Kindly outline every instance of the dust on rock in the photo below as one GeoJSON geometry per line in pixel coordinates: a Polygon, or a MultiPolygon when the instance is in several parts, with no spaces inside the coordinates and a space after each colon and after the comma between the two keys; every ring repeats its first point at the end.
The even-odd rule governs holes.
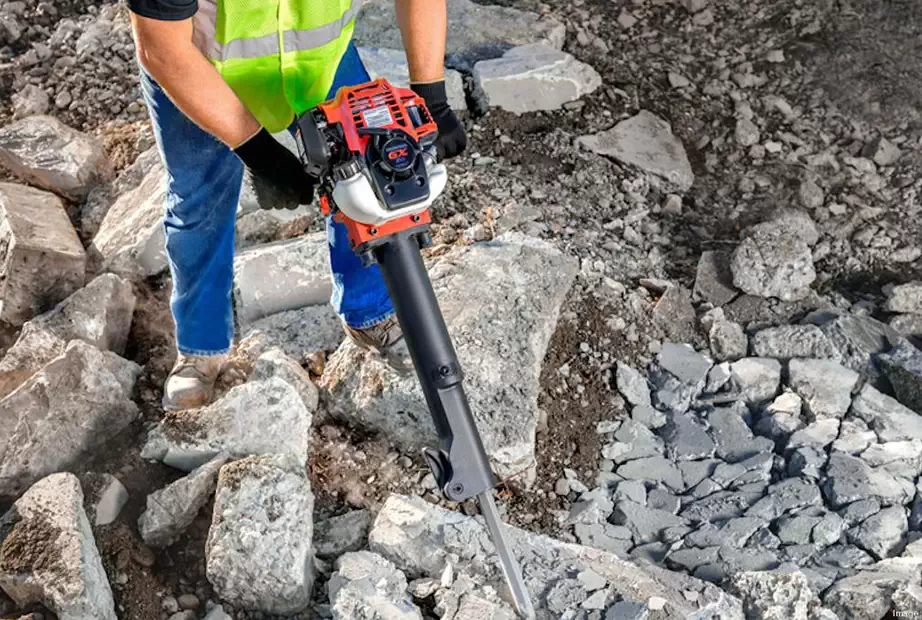
{"type": "Polygon", "coordinates": [[[52,571],[60,562],[54,543],[61,534],[60,529],[51,524],[49,519],[39,514],[32,515],[27,519],[19,517],[15,512],[4,519],[4,523],[0,524],[0,570],[10,573],[26,573],[34,571],[52,571]]]}

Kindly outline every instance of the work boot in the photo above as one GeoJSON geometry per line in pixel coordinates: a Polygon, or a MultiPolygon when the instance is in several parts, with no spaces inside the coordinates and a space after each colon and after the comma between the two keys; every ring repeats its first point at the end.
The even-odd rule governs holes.
{"type": "Polygon", "coordinates": [[[175,411],[199,407],[209,404],[213,398],[215,383],[227,356],[223,355],[211,356],[187,356],[180,353],[174,366],[167,379],[164,390],[163,403],[164,410],[175,411]]]}
{"type": "Polygon", "coordinates": [[[350,339],[361,348],[373,351],[380,355],[392,369],[402,374],[408,374],[413,371],[413,363],[397,317],[393,315],[383,321],[369,327],[360,329],[344,325],[345,330],[350,339]]]}

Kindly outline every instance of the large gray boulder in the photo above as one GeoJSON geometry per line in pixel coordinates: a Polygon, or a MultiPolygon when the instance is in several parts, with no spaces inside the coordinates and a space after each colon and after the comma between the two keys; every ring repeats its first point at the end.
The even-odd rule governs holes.
{"type": "Polygon", "coordinates": [[[52,194],[26,186],[0,182],[0,278],[0,322],[17,327],[40,312],[46,311],[85,284],[86,255],[60,199],[52,194]]]}
{"type": "MultiPolygon", "coordinates": [[[[743,615],[739,600],[715,587],[685,575],[645,564],[641,565],[621,560],[607,552],[562,542],[514,528],[507,529],[515,555],[522,564],[526,584],[540,620],[565,617],[578,610],[591,595],[578,576],[588,571],[595,574],[593,581],[604,581],[613,600],[624,599],[660,608],[659,617],[665,619],[717,617],[728,620],[742,620],[743,615]],[[570,593],[565,597],[560,595],[564,590],[570,593]]],[[[438,578],[450,561],[456,573],[466,573],[501,592],[505,591],[504,581],[482,520],[434,507],[422,499],[392,495],[378,514],[370,536],[370,549],[392,562],[411,577],[424,576],[438,578]]]]}
{"type": "Polygon", "coordinates": [[[164,547],[173,544],[193,522],[199,512],[208,502],[215,490],[220,469],[228,460],[227,455],[220,455],[188,475],[149,495],[146,501],[146,509],[138,521],[138,530],[146,545],[157,547],[164,547]]]}
{"type": "Polygon", "coordinates": [[[73,340],[67,347],[63,355],[53,360],[15,391],[0,401],[0,427],[6,430],[0,437],[0,496],[19,494],[40,477],[75,466],[81,458],[111,439],[137,418],[138,408],[131,398],[135,383],[141,371],[139,366],[110,352],[103,352],[79,340],[73,340]]]}
{"type": "Polygon", "coordinates": [[[76,292],[47,313],[39,316],[25,324],[17,340],[0,361],[0,400],[49,362],[63,353],[69,341],[79,339],[100,349],[122,354],[125,349],[134,311],[136,299],[131,284],[112,274],[105,274],[95,279],[84,288],[76,292]]]}
{"type": "Polygon", "coordinates": [[[328,586],[332,613],[334,620],[421,620],[423,616],[408,593],[406,576],[391,562],[379,555],[366,551],[346,553],[336,561],[336,572],[331,576],[328,586]]]}
{"type": "Polygon", "coordinates": [[[916,493],[912,482],[892,475],[883,470],[875,469],[859,458],[839,453],[833,453],[829,458],[823,492],[827,500],[835,508],[840,508],[853,502],[869,498],[877,498],[882,506],[908,504],[916,493]]]}
{"type": "Polygon", "coordinates": [[[328,303],[332,290],[332,281],[329,265],[329,247],[325,233],[320,232],[307,235],[295,240],[277,242],[250,248],[237,254],[234,267],[234,297],[238,319],[243,326],[247,326],[258,319],[281,312],[328,303]]]}
{"type": "Polygon", "coordinates": [[[314,499],[304,465],[287,455],[243,458],[222,467],[218,482],[212,524],[206,545],[206,571],[208,579],[221,599],[246,610],[283,615],[295,614],[305,609],[310,602],[314,576],[312,549],[314,499]]]}
{"type": "MultiPolygon", "coordinates": [[[[385,78],[395,87],[404,88],[409,88],[410,78],[406,55],[402,48],[398,49],[388,49],[373,47],[359,47],[358,52],[367,71],[372,79],[385,78]]],[[[463,111],[467,109],[466,95],[462,76],[458,71],[446,69],[444,74],[449,105],[456,111],[463,111]]]]}
{"type": "Polygon", "coordinates": [[[501,58],[481,61],[474,66],[473,78],[486,98],[488,105],[516,113],[558,109],[564,104],[578,99],[595,91],[602,83],[601,77],[591,66],[577,60],[569,54],[543,43],[516,47],[506,52],[501,58]]]}
{"type": "Polygon", "coordinates": [[[810,286],[816,278],[811,250],[801,236],[791,233],[786,226],[777,222],[766,222],[747,229],[745,237],[732,255],[731,264],[734,285],[748,294],[768,298],[772,297],[787,301],[796,301],[804,299],[810,295],[810,286]]]}
{"type": "Polygon", "coordinates": [[[112,176],[112,167],[101,144],[94,138],[70,128],[51,116],[34,116],[17,121],[0,129],[0,165],[4,166],[33,185],[49,190],[72,200],[78,200],[84,198],[92,186],[112,176]]]}
{"type": "MultiPolygon", "coordinates": [[[[476,60],[499,57],[511,47],[544,41],[559,50],[563,45],[566,31],[565,25],[554,18],[516,9],[492,5],[475,3],[470,0],[449,0],[447,4],[449,25],[446,49],[447,61],[451,65],[468,71],[476,60]]],[[[359,46],[395,49],[403,49],[403,43],[394,8],[394,3],[389,0],[365,0],[355,27],[355,40],[359,46]]]]}
{"type": "MultiPolygon", "coordinates": [[[[538,408],[539,379],[548,342],[555,329],[559,310],[576,273],[576,263],[545,242],[509,232],[493,242],[457,248],[433,262],[428,271],[467,380],[465,386],[478,427],[498,474],[504,476],[522,472],[535,466],[535,435],[540,415],[538,408]]],[[[348,341],[329,359],[319,387],[325,391],[329,412],[335,417],[382,432],[404,450],[417,450],[436,441],[435,430],[416,375],[398,375],[383,362],[348,341]]]]}
{"type": "Polygon", "coordinates": [[[235,458],[253,455],[286,454],[304,467],[307,461],[312,416],[298,390],[279,376],[264,380],[252,381],[232,389],[221,399],[205,408],[170,413],[150,433],[142,450],[142,457],[159,460],[172,467],[185,471],[192,471],[224,451],[235,458]]]}
{"type": "Polygon", "coordinates": [[[167,178],[161,163],[157,162],[153,165],[140,184],[134,189],[122,194],[108,210],[88,250],[94,265],[100,270],[113,272],[130,279],[137,280],[157,275],[166,270],[168,265],[166,256],[163,220],[166,207],[167,178]]]}
{"type": "Polygon", "coordinates": [[[642,110],[635,116],[620,122],[612,128],[600,133],[578,138],[577,143],[594,152],[614,159],[624,164],[635,167],[651,176],[651,182],[664,191],[684,192],[691,188],[694,181],[694,175],[681,140],[674,135],[668,122],[646,110],[642,110]]]}
{"type": "Polygon", "coordinates": [[[0,519],[0,587],[17,605],[24,607],[40,603],[55,613],[58,620],[116,620],[113,597],[83,505],[84,497],[77,478],[71,474],[59,473],[40,480],[0,519]]]}

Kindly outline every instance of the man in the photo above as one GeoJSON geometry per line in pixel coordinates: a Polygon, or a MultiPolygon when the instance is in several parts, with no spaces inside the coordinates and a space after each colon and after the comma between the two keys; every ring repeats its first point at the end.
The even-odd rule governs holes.
{"type": "MultiPolygon", "coordinates": [[[[233,339],[231,298],[235,220],[244,167],[250,169],[256,188],[270,188],[291,207],[312,202],[317,179],[307,176],[297,158],[270,135],[292,127],[295,117],[334,95],[340,87],[370,81],[351,40],[353,25],[361,0],[128,0],[141,70],[141,83],[169,184],[165,219],[166,245],[173,282],[171,308],[175,322],[178,358],[164,388],[164,406],[173,410],[199,406],[211,400],[214,384],[233,339]]],[[[394,366],[407,370],[406,348],[378,267],[363,268],[351,251],[344,226],[328,220],[327,227],[334,286],[332,302],[350,337],[359,345],[379,352],[394,366]]],[[[425,99],[438,126],[440,156],[447,158],[460,154],[466,146],[465,130],[447,103],[443,72],[447,19],[446,0],[395,0],[397,16],[407,54],[412,88],[425,99]]]]}

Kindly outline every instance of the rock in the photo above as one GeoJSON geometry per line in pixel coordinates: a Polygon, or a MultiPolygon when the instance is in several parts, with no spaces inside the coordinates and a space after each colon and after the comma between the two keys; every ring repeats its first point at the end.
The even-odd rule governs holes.
{"type": "Polygon", "coordinates": [[[673,413],[667,416],[667,422],[661,434],[666,444],[667,452],[670,458],[676,461],[686,461],[710,458],[714,453],[716,448],[714,441],[701,423],[693,415],[684,413],[678,414],[673,413]]]}
{"type": "Polygon", "coordinates": [[[277,313],[251,322],[243,333],[243,340],[258,333],[263,335],[267,346],[280,348],[289,356],[300,361],[306,356],[319,351],[331,351],[336,349],[345,338],[341,320],[329,304],[325,303],[277,313]]]}
{"type": "Polygon", "coordinates": [[[50,107],[50,101],[46,92],[41,88],[32,84],[28,84],[21,91],[13,94],[11,99],[13,106],[13,119],[17,120],[32,116],[43,115],[47,113],[50,107]]]}
{"type": "Polygon", "coordinates": [[[711,351],[717,361],[734,361],[746,357],[748,350],[748,339],[742,327],[739,323],[723,320],[725,321],[715,321],[708,333],[711,351]]]}
{"type": "Polygon", "coordinates": [[[793,433],[790,437],[784,449],[789,452],[805,446],[811,447],[821,451],[825,451],[826,447],[836,439],[839,433],[840,421],[834,418],[821,418],[799,430],[793,433]]]}
{"type": "Polygon", "coordinates": [[[307,411],[312,412],[317,410],[319,403],[319,393],[308,373],[296,361],[289,357],[280,349],[274,348],[262,354],[257,360],[249,379],[253,381],[265,381],[275,377],[279,378],[295,389],[300,396],[307,411]]]}
{"type": "Polygon", "coordinates": [[[876,498],[875,497],[859,500],[847,505],[846,508],[841,511],[842,517],[847,526],[851,527],[859,524],[869,517],[879,512],[881,508],[880,501],[876,498]]]}
{"type": "Polygon", "coordinates": [[[824,495],[834,508],[839,508],[852,502],[876,496],[882,505],[902,505],[908,503],[915,493],[912,484],[907,481],[904,485],[895,477],[883,471],[875,470],[859,458],[834,452],[829,459],[827,467],[827,478],[823,485],[824,495]]]}
{"type": "Polygon", "coordinates": [[[730,591],[742,600],[744,611],[748,618],[758,618],[762,620],[808,620],[812,618],[812,612],[821,605],[819,600],[810,588],[807,578],[801,571],[786,572],[773,571],[769,572],[745,572],[731,576],[730,591]]]}
{"type": "Polygon", "coordinates": [[[666,424],[666,418],[664,414],[651,406],[643,405],[633,407],[631,414],[632,420],[650,429],[655,429],[660,428],[666,424]]]}
{"type": "Polygon", "coordinates": [[[783,228],[788,234],[800,237],[808,246],[813,247],[818,243],[820,236],[815,223],[811,217],[803,210],[791,208],[783,208],[774,212],[769,220],[774,225],[783,228]]]}
{"type": "Polygon", "coordinates": [[[219,605],[215,607],[205,616],[204,620],[233,620],[233,618],[224,611],[223,607],[219,605]]]}
{"type": "Polygon", "coordinates": [[[762,492],[732,491],[717,491],[704,498],[693,502],[680,512],[680,516],[693,523],[704,523],[741,517],[745,511],[759,500],[762,496],[762,492]]]}
{"type": "Polygon", "coordinates": [[[662,455],[663,442],[646,427],[631,420],[625,420],[615,434],[616,443],[603,448],[602,456],[620,464],[631,460],[662,455]]]}
{"type": "Polygon", "coordinates": [[[709,302],[715,307],[720,307],[730,303],[739,293],[733,285],[732,276],[729,265],[729,256],[724,253],[715,251],[706,251],[701,254],[698,264],[694,288],[695,297],[709,302]]]}
{"type": "Polygon", "coordinates": [[[598,134],[584,136],[577,139],[578,144],[598,154],[613,158],[625,165],[633,166],[650,175],[652,183],[663,192],[683,193],[689,190],[694,182],[694,175],[681,140],[674,136],[669,123],[648,111],[642,110],[637,115],[619,123],[614,127],[598,134]]]}
{"type": "Polygon", "coordinates": [[[747,147],[752,146],[758,143],[760,139],[760,132],[757,126],[750,120],[743,118],[739,118],[736,123],[735,132],[736,141],[740,146],[747,147]]]}
{"type": "MultiPolygon", "coordinates": [[[[562,23],[552,17],[505,7],[477,4],[468,0],[451,0],[448,4],[448,18],[449,28],[446,49],[448,64],[468,71],[476,60],[500,57],[504,51],[514,46],[543,42],[559,50],[563,45],[566,29],[562,23]]],[[[403,49],[403,42],[392,2],[388,0],[370,0],[364,3],[355,27],[355,38],[357,45],[391,49],[403,49]]]]}
{"type": "Polygon", "coordinates": [[[712,365],[711,361],[696,351],[691,346],[682,344],[665,343],[659,353],[658,358],[661,366],[681,381],[690,385],[697,385],[704,382],[712,365]]]}
{"type": "Polygon", "coordinates": [[[783,544],[805,545],[811,543],[811,535],[814,527],[824,519],[818,516],[799,515],[790,517],[783,517],[777,520],[775,524],[776,532],[779,539],[783,544]]]}
{"type": "Polygon", "coordinates": [[[845,520],[836,513],[828,513],[823,516],[821,521],[814,526],[812,534],[812,539],[813,543],[821,547],[825,547],[837,543],[841,538],[847,527],[845,520]]]}
{"type": "Polygon", "coordinates": [[[52,116],[32,116],[0,128],[0,163],[32,185],[51,191],[71,200],[80,200],[86,196],[91,186],[112,176],[112,167],[101,144],[95,139],[70,128],[52,116]]]}
{"type": "Polygon", "coordinates": [[[799,478],[788,478],[769,487],[767,495],[749,508],[745,513],[747,517],[753,517],[771,521],[781,516],[801,508],[816,505],[822,505],[822,496],[819,488],[813,481],[799,478]]]}
{"type": "Polygon", "coordinates": [[[103,620],[116,620],[113,597],[83,506],[83,495],[77,478],[70,474],[59,473],[42,479],[26,492],[0,520],[0,588],[21,608],[41,602],[62,620],[98,619],[103,620]]]}
{"type": "Polygon", "coordinates": [[[848,540],[880,559],[891,557],[901,552],[905,543],[904,538],[908,529],[908,523],[905,509],[901,506],[893,506],[883,509],[848,532],[848,540]]]}
{"type": "Polygon", "coordinates": [[[595,91],[602,83],[601,77],[591,66],[577,60],[572,56],[546,44],[539,43],[512,48],[500,58],[480,61],[474,66],[473,75],[474,82],[483,92],[489,105],[516,113],[523,113],[541,110],[557,110],[564,104],[578,99],[595,91]]]}
{"type": "Polygon", "coordinates": [[[827,459],[827,454],[820,448],[816,446],[803,446],[794,450],[788,457],[788,463],[787,470],[788,476],[795,477],[803,476],[808,478],[819,479],[821,476],[821,470],[825,466],[827,459]]]}
{"type": "Polygon", "coordinates": [[[591,524],[577,523],[574,528],[574,534],[580,544],[607,552],[621,558],[627,558],[630,551],[634,546],[632,533],[628,528],[607,523],[595,523],[591,524]]]}
{"type": "Polygon", "coordinates": [[[911,571],[885,566],[875,570],[862,570],[855,574],[838,581],[823,594],[823,604],[844,620],[879,620],[887,615],[892,606],[892,598],[898,589],[918,579],[918,570],[911,571]]]}
{"type": "Polygon", "coordinates": [[[0,399],[6,396],[49,362],[63,353],[69,341],[79,339],[100,349],[122,354],[125,350],[136,301],[131,285],[115,275],[107,274],[97,278],[46,313],[25,324],[17,340],[0,361],[0,399]]]}
{"type": "Polygon", "coordinates": [[[193,594],[183,594],[178,597],[178,604],[182,610],[195,610],[200,606],[200,602],[197,596],[193,594]]]}
{"type": "Polygon", "coordinates": [[[749,458],[761,452],[770,452],[773,448],[773,442],[763,437],[755,437],[742,417],[747,413],[745,405],[737,403],[731,407],[720,407],[715,409],[708,414],[707,419],[710,426],[710,433],[714,440],[717,455],[728,462],[735,463],[749,458]]]}
{"type": "Polygon", "coordinates": [[[646,375],[619,361],[616,367],[616,381],[618,389],[628,402],[635,406],[651,406],[650,388],[647,382],[646,375]]]}
{"type": "Polygon", "coordinates": [[[0,440],[0,496],[19,494],[36,480],[53,472],[65,470],[77,464],[80,459],[125,429],[138,416],[138,408],[131,400],[134,385],[141,371],[138,366],[111,353],[102,352],[78,339],[68,345],[63,355],[52,361],[15,391],[0,401],[0,428],[9,429],[0,440]]]}
{"type": "Polygon", "coordinates": [[[337,570],[331,577],[328,585],[333,617],[334,619],[353,620],[386,618],[390,620],[419,619],[423,617],[407,592],[406,576],[389,561],[378,555],[365,551],[346,553],[335,562],[337,570]]]}
{"type": "Polygon", "coordinates": [[[904,337],[909,338],[914,338],[917,342],[922,340],[922,314],[905,314],[895,316],[890,320],[889,325],[891,328],[904,337]]]}
{"type": "Polygon", "coordinates": [[[922,471],[922,440],[915,440],[911,441],[899,441],[872,445],[862,452],[860,458],[873,467],[881,469],[891,474],[912,480],[916,479],[922,471]]]}
{"type": "Polygon", "coordinates": [[[819,327],[812,325],[787,325],[761,330],[752,337],[751,344],[753,354],[760,357],[788,360],[795,358],[839,359],[839,353],[819,327]]]}
{"type": "Polygon", "coordinates": [[[79,229],[81,236],[84,240],[91,240],[97,233],[107,213],[119,197],[134,190],[140,185],[151,170],[160,165],[161,160],[157,147],[152,147],[139,155],[135,161],[118,175],[114,182],[95,186],[90,191],[81,208],[79,229]]]}
{"type": "Polygon", "coordinates": [[[802,238],[789,234],[785,227],[773,222],[768,222],[751,227],[747,235],[733,254],[731,264],[734,285],[746,293],[762,297],[775,297],[785,301],[795,301],[804,299],[810,295],[810,286],[816,278],[810,248],[802,238]]]}
{"type": "Polygon", "coordinates": [[[852,315],[841,316],[822,316],[811,322],[817,322],[829,340],[839,351],[843,365],[859,373],[866,378],[873,378],[878,375],[872,360],[873,356],[888,351],[900,336],[894,330],[885,324],[868,317],[852,315]]]}
{"type": "Polygon", "coordinates": [[[922,439],[922,417],[893,398],[883,394],[867,383],[853,400],[851,413],[865,422],[874,430],[880,442],[901,441],[917,439],[922,439]]]}
{"type": "Polygon", "coordinates": [[[84,285],[86,264],[85,253],[60,199],[50,193],[20,185],[0,183],[0,322],[17,327],[40,312],[46,311],[84,285]]]}
{"type": "Polygon", "coordinates": [[[696,331],[696,320],[695,311],[691,301],[690,293],[683,287],[676,285],[670,285],[656,304],[653,311],[653,321],[663,332],[667,339],[679,342],[689,341],[695,339],[696,331]]]}
{"type": "Polygon", "coordinates": [[[228,460],[228,455],[220,455],[192,472],[164,488],[149,495],[146,504],[147,508],[138,521],[138,529],[145,544],[154,547],[165,547],[174,544],[192,523],[202,508],[207,504],[215,490],[219,471],[228,460]]]}
{"type": "Polygon", "coordinates": [[[889,166],[894,164],[901,157],[901,152],[899,148],[884,137],[880,136],[867,143],[862,150],[861,155],[872,160],[880,166],[889,166]]]}
{"type": "Polygon", "coordinates": [[[242,325],[247,326],[258,319],[284,311],[325,304],[329,301],[332,290],[332,282],[329,270],[329,248],[324,232],[310,234],[298,239],[273,243],[251,248],[237,254],[235,258],[234,277],[234,297],[238,319],[242,325]]]}
{"type": "MultiPolygon", "coordinates": [[[[467,381],[464,385],[484,443],[499,476],[518,474],[535,466],[535,434],[540,414],[538,409],[539,379],[548,342],[556,327],[558,313],[575,275],[576,264],[545,242],[515,233],[507,233],[492,242],[455,248],[428,267],[434,288],[467,381]]],[[[333,416],[383,433],[402,449],[410,452],[435,441],[435,431],[416,376],[399,376],[383,362],[348,341],[329,359],[320,386],[333,416]]]]}
{"type": "Polygon", "coordinates": [[[731,383],[744,397],[747,403],[754,405],[773,399],[777,395],[781,381],[781,365],[777,360],[761,358],[745,358],[731,364],[731,383]]]}
{"type": "Polygon", "coordinates": [[[899,402],[922,416],[922,352],[904,339],[888,353],[879,357],[879,362],[892,386],[899,402]]]}
{"type": "Polygon", "coordinates": [[[273,456],[251,457],[222,466],[218,481],[213,520],[206,545],[206,569],[208,579],[221,599],[239,608],[273,614],[292,614],[300,612],[309,604],[314,578],[314,565],[312,559],[313,509],[314,499],[303,465],[288,455],[278,454],[273,456]]]}
{"type": "Polygon", "coordinates": [[[649,613],[649,609],[646,604],[625,600],[617,602],[606,610],[605,620],[647,620],[649,613]]]}
{"type": "Polygon", "coordinates": [[[736,463],[722,463],[718,464],[711,475],[711,479],[721,487],[736,486],[743,484],[749,484],[760,481],[768,482],[772,478],[770,474],[774,460],[771,452],[765,451],[736,463]]]}
{"type": "Polygon", "coordinates": [[[831,360],[793,359],[788,365],[790,385],[804,400],[807,414],[811,420],[826,417],[841,418],[849,408],[851,401],[851,394],[859,379],[859,374],[831,360]]]}
{"type": "Polygon", "coordinates": [[[822,207],[825,201],[825,196],[822,188],[812,181],[808,179],[801,183],[798,190],[798,198],[801,206],[811,211],[822,207]]]}
{"type": "Polygon", "coordinates": [[[88,250],[93,263],[97,269],[116,273],[132,280],[137,280],[157,275],[167,270],[163,216],[166,203],[166,176],[162,166],[158,161],[135,189],[123,193],[108,210],[88,250]]]}
{"type": "Polygon", "coordinates": [[[220,400],[205,408],[169,413],[149,435],[141,453],[143,458],[159,460],[172,467],[191,472],[224,451],[235,458],[253,455],[285,454],[301,465],[306,465],[312,415],[298,391],[280,377],[273,377],[263,381],[253,381],[233,388],[220,400]]]}
{"type": "Polygon", "coordinates": [[[94,515],[94,524],[96,527],[108,525],[114,522],[118,517],[122,509],[129,500],[129,495],[123,484],[116,478],[107,474],[103,476],[104,481],[104,485],[98,492],[97,498],[93,509],[94,515]]]}
{"type": "Polygon", "coordinates": [[[630,460],[618,468],[617,474],[628,480],[643,480],[653,482],[660,482],[679,492],[684,491],[684,485],[681,473],[672,461],[658,456],[630,460]]]}
{"type": "Polygon", "coordinates": [[[357,551],[365,546],[371,525],[372,515],[366,510],[354,510],[339,516],[320,521],[315,524],[314,539],[314,551],[317,556],[324,559],[332,559],[337,558],[345,553],[357,551]]]}
{"type": "MultiPolygon", "coordinates": [[[[700,581],[650,565],[625,562],[606,552],[561,542],[508,527],[507,532],[515,555],[522,562],[526,585],[541,617],[566,617],[567,611],[578,612],[579,604],[590,595],[573,576],[590,569],[611,585],[612,600],[637,600],[662,605],[661,618],[668,619],[686,618],[694,613],[731,620],[743,620],[738,600],[700,581]],[[539,593],[547,592],[551,584],[573,580],[583,593],[564,609],[550,610],[548,603],[539,593]],[[699,593],[696,601],[690,602],[682,593],[689,590],[699,593]]],[[[481,521],[456,512],[448,512],[430,505],[420,498],[390,496],[377,517],[370,536],[370,547],[409,574],[440,575],[446,562],[451,562],[456,572],[481,576],[494,586],[501,586],[503,579],[492,558],[492,546],[481,521]],[[471,552],[476,549],[488,550],[489,561],[481,554],[471,552]]],[[[678,518],[666,513],[672,521],[678,518]]]]}
{"type": "MultiPolygon", "coordinates": [[[[387,49],[367,47],[359,47],[358,52],[364,65],[372,79],[385,78],[394,86],[400,88],[409,88],[410,80],[409,71],[405,52],[401,49],[387,49]]],[[[449,106],[456,111],[463,111],[467,109],[467,104],[462,75],[457,71],[447,69],[444,73],[449,106]]]]}
{"type": "Polygon", "coordinates": [[[838,436],[832,444],[832,450],[854,455],[857,455],[866,450],[869,446],[877,441],[877,435],[873,430],[869,430],[868,426],[862,419],[850,416],[842,421],[838,436]]]}
{"type": "Polygon", "coordinates": [[[915,281],[906,284],[895,286],[891,292],[885,305],[885,309],[890,312],[899,313],[922,314],[922,281],[915,281]]]}

